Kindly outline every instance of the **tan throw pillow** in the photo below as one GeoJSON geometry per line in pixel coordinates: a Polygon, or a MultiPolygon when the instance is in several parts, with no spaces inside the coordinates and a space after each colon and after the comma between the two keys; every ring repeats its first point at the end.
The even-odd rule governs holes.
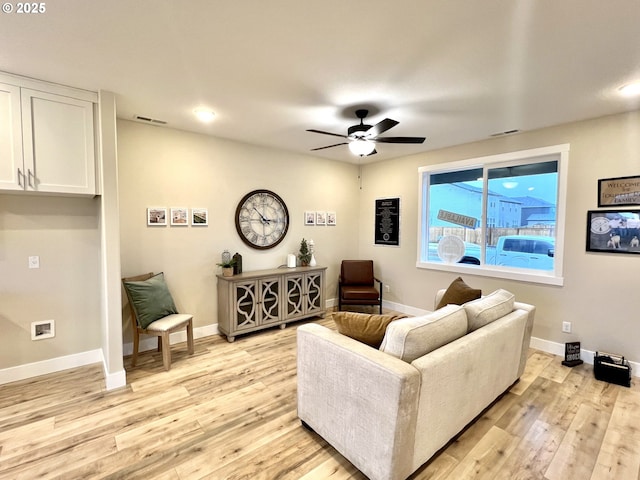
{"type": "Polygon", "coordinates": [[[461,305],[467,302],[480,298],[482,293],[480,289],[474,289],[470,287],[463,281],[461,277],[458,277],[452,282],[443,295],[440,301],[436,307],[436,309],[442,308],[443,306],[451,304],[456,305],[461,305]]]}
{"type": "Polygon", "coordinates": [[[378,348],[382,342],[386,329],[390,322],[402,318],[406,318],[406,315],[384,315],[368,314],[353,312],[334,312],[333,319],[336,324],[338,332],[344,335],[348,336],[373,347],[378,348]]]}
{"type": "Polygon", "coordinates": [[[488,324],[506,315],[514,310],[514,306],[515,298],[513,294],[503,289],[499,289],[482,298],[467,303],[463,306],[467,314],[468,322],[468,331],[471,332],[488,324]]]}
{"type": "Polygon", "coordinates": [[[402,319],[391,323],[387,328],[380,350],[410,363],[420,357],[467,334],[467,317],[463,307],[456,305],[448,305],[438,310],[423,316],[402,319]]]}

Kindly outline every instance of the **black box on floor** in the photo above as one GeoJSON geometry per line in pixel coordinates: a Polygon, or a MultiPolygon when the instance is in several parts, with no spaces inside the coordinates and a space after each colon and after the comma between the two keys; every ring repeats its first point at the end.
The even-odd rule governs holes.
{"type": "Polygon", "coordinates": [[[622,357],[618,355],[602,352],[596,352],[594,359],[594,374],[596,379],[623,386],[627,387],[631,387],[631,367],[627,361],[622,357]]]}

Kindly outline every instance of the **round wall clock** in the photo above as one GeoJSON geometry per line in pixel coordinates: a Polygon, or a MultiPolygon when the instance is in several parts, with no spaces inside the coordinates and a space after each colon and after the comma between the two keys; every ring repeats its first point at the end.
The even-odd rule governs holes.
{"type": "Polygon", "coordinates": [[[237,231],[242,240],[252,248],[261,249],[268,249],[276,246],[283,240],[287,232],[289,224],[289,216],[287,207],[283,200],[275,193],[264,189],[259,189],[247,193],[238,204],[235,215],[235,222],[237,231]]]}

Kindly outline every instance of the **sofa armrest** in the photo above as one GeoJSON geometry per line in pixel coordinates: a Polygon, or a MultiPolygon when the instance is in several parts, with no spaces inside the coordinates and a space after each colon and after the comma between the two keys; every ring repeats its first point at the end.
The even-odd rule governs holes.
{"type": "Polygon", "coordinates": [[[420,374],[416,368],[402,361],[318,324],[305,324],[297,329],[297,347],[298,417],[307,424],[371,479],[404,479],[411,473],[420,381],[420,374]]]}

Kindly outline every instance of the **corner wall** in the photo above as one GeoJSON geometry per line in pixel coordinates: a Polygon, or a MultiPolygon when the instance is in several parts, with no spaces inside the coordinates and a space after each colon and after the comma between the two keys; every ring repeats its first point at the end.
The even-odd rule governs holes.
{"type": "Polygon", "coordinates": [[[433,308],[432,302],[436,291],[448,285],[457,274],[416,268],[418,224],[418,167],[564,143],[570,143],[564,265],[564,287],[556,287],[470,275],[462,275],[469,284],[488,293],[500,287],[512,291],[518,300],[537,305],[533,336],[546,342],[561,344],[571,341],[580,341],[583,349],[591,351],[607,351],[621,354],[635,362],[640,361],[640,326],[635,319],[640,304],[635,289],[640,256],[585,252],[587,210],[597,209],[597,180],[603,178],[636,175],[640,174],[640,112],[632,112],[528,132],[454,147],[369,165],[364,168],[360,213],[359,255],[375,259],[380,278],[391,287],[391,293],[385,293],[386,301],[428,310],[433,308]],[[379,197],[401,197],[401,243],[400,248],[373,246],[373,230],[374,200],[379,197]],[[565,334],[561,332],[562,321],[572,321],[573,334],[565,334]]]}
{"type": "MultiPolygon", "coordinates": [[[[216,274],[220,273],[217,264],[224,249],[242,254],[244,271],[278,267],[286,263],[287,253],[297,253],[302,238],[315,240],[317,264],[327,266],[327,298],[335,297],[340,259],[357,256],[358,220],[358,168],[354,165],[284,152],[161,127],[150,126],[126,120],[118,120],[118,141],[122,277],[152,271],[163,271],[179,311],[193,313],[195,331],[217,324],[216,274]],[[238,203],[248,191],[262,188],[272,190],[284,199],[289,211],[290,227],[284,241],[273,249],[256,250],[244,245],[235,230],[234,215],[238,203]],[[146,226],[146,211],[147,207],[203,207],[208,209],[209,225],[204,227],[184,226],[146,226]],[[304,226],[304,211],[337,211],[337,226],[304,226]]],[[[125,342],[131,342],[130,315],[125,309],[123,315],[125,342]]]]}

